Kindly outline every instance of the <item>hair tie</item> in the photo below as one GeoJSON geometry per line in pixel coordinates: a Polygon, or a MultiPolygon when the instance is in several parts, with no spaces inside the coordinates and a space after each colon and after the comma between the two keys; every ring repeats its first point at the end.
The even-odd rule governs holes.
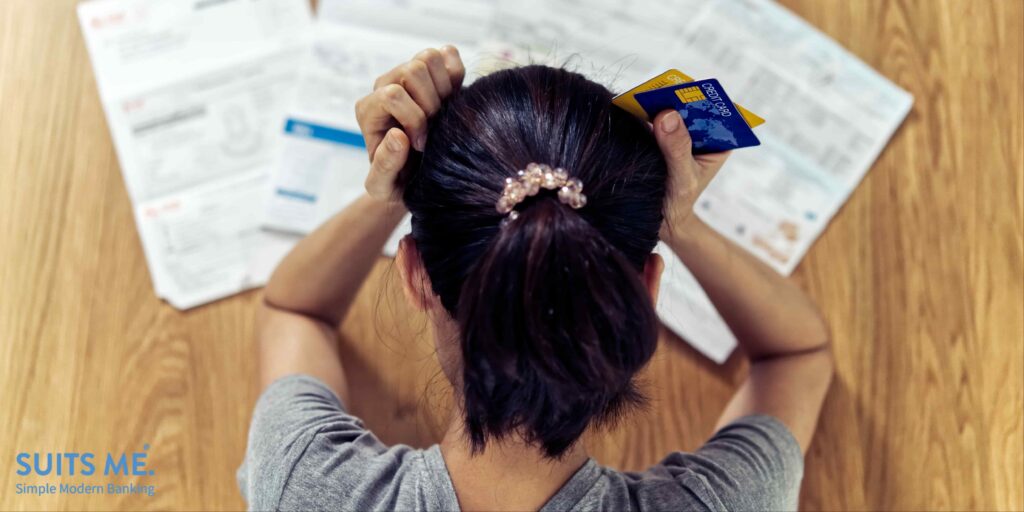
{"type": "Polygon", "coordinates": [[[586,196],[582,193],[583,185],[579,179],[569,177],[567,172],[562,168],[553,168],[546,164],[529,163],[524,170],[518,170],[516,178],[506,178],[503,192],[496,204],[496,210],[502,214],[508,214],[508,220],[513,220],[518,217],[518,212],[513,209],[528,197],[536,195],[542,189],[553,190],[558,189],[558,200],[576,210],[585,206],[587,201],[586,196]]]}

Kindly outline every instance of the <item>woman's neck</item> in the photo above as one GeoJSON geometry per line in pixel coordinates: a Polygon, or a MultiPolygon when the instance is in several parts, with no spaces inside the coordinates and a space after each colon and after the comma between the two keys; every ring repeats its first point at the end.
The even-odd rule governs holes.
{"type": "Polygon", "coordinates": [[[472,454],[461,415],[456,413],[440,445],[460,506],[464,510],[538,510],[590,459],[582,443],[575,444],[558,460],[545,458],[540,448],[525,442],[518,436],[511,436],[500,441],[489,440],[483,452],[472,454]]]}

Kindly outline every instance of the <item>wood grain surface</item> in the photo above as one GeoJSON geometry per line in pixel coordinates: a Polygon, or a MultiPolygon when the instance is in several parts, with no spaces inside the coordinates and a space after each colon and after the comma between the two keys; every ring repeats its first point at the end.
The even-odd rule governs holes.
{"type": "MultiPolygon", "coordinates": [[[[1022,122],[1024,2],[1017,0],[789,0],[782,2],[916,96],[913,111],[861,185],[794,275],[820,303],[834,329],[837,372],[806,467],[801,506],[809,510],[1024,510],[1024,152],[1022,122]]],[[[0,381],[0,509],[243,509],[233,474],[243,455],[248,419],[256,397],[252,317],[260,292],[250,292],[181,314],[154,295],[71,0],[0,0],[0,381]],[[35,481],[15,475],[16,452],[132,452],[147,444],[157,496],[17,496],[14,484],[35,481]]],[[[354,408],[385,441],[424,446],[438,439],[450,394],[433,356],[424,318],[409,313],[397,292],[389,260],[382,259],[342,329],[344,363],[354,381],[354,408]]],[[[667,334],[645,377],[652,405],[611,432],[589,434],[588,443],[601,463],[638,470],[673,449],[694,449],[709,435],[717,414],[742,377],[744,364],[735,357],[719,368],[673,337],[667,334]]]]}

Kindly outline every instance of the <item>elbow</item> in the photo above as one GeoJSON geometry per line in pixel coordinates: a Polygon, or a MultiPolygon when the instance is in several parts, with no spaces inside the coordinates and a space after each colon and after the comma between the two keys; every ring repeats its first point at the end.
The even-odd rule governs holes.
{"type": "Polygon", "coordinates": [[[805,333],[807,340],[814,340],[804,349],[794,353],[795,361],[799,361],[803,367],[808,379],[807,386],[813,385],[824,393],[830,386],[835,374],[835,360],[832,345],[831,329],[823,317],[817,315],[814,323],[807,326],[805,333]]]}
{"type": "Polygon", "coordinates": [[[315,307],[308,307],[302,304],[302,300],[279,295],[272,290],[267,289],[264,293],[259,309],[260,316],[264,316],[269,312],[273,311],[292,314],[302,316],[314,321],[331,326],[337,326],[343,319],[339,316],[330,314],[315,307]]]}
{"type": "Polygon", "coordinates": [[[254,316],[255,333],[255,337],[261,347],[274,337],[267,335],[272,329],[273,317],[283,311],[269,303],[265,295],[256,308],[254,316]]]}
{"type": "Polygon", "coordinates": [[[273,273],[263,289],[261,309],[266,308],[270,308],[287,311],[293,309],[288,306],[294,302],[290,296],[289,287],[285,285],[285,279],[279,275],[279,269],[273,273]]]}
{"type": "Polygon", "coordinates": [[[812,344],[807,349],[820,351],[828,356],[831,361],[832,354],[831,348],[833,339],[831,327],[821,311],[816,306],[812,306],[811,311],[807,313],[806,319],[803,323],[802,334],[803,338],[812,344]]]}
{"type": "Polygon", "coordinates": [[[778,343],[775,350],[765,353],[755,353],[750,355],[751,362],[756,363],[764,361],[775,361],[782,359],[802,361],[808,370],[812,370],[819,377],[817,381],[831,381],[835,369],[835,365],[832,347],[832,336],[831,329],[823,315],[815,308],[807,314],[802,319],[794,318],[790,327],[783,340],[778,343]]]}
{"type": "Polygon", "coordinates": [[[289,295],[286,288],[275,286],[273,279],[264,288],[258,310],[259,317],[265,317],[271,312],[275,311],[289,313],[301,313],[300,309],[295,306],[296,302],[289,295]]]}
{"type": "Polygon", "coordinates": [[[820,364],[820,370],[822,377],[827,383],[831,383],[832,380],[835,374],[835,360],[830,341],[826,341],[821,348],[820,364]]]}
{"type": "Polygon", "coordinates": [[[818,340],[815,352],[817,352],[815,359],[817,367],[823,381],[830,384],[835,372],[835,361],[832,346],[832,333],[831,328],[820,311],[815,314],[816,319],[814,330],[815,335],[813,339],[818,340]]]}
{"type": "Polygon", "coordinates": [[[338,315],[333,314],[313,301],[302,291],[289,284],[289,280],[279,275],[279,270],[273,274],[263,290],[262,299],[259,309],[260,315],[264,315],[267,311],[275,311],[299,315],[334,326],[338,325],[342,318],[338,315]]]}

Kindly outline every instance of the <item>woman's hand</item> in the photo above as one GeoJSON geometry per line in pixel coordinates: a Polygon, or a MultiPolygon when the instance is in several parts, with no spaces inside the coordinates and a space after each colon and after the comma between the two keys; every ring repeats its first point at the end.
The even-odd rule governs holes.
{"type": "Polygon", "coordinates": [[[442,101],[461,86],[466,71],[457,50],[454,46],[445,46],[440,49],[427,49],[420,52],[411,60],[398,66],[377,79],[372,93],[358,101],[355,108],[357,120],[364,137],[371,164],[365,185],[369,196],[386,201],[396,201],[399,195],[395,185],[396,177],[408,160],[410,145],[418,151],[423,151],[426,142],[427,119],[439,110],[442,101]]]}
{"type": "Polygon", "coordinates": [[[681,230],[683,225],[693,214],[693,207],[697,199],[728,158],[729,152],[693,155],[691,138],[678,112],[674,110],[660,112],[655,118],[653,124],[656,138],[666,160],[669,174],[664,223],[662,227],[662,239],[669,240],[677,228],[681,230]]]}

